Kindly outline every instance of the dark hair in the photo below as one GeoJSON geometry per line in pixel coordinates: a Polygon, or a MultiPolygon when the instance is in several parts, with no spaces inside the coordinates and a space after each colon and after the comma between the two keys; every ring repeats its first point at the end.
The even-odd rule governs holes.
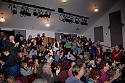
{"type": "Polygon", "coordinates": [[[107,62],[103,61],[100,63],[100,69],[103,69],[106,65],[107,62]]]}
{"type": "Polygon", "coordinates": [[[7,52],[7,50],[10,54],[10,50],[6,48],[2,50],[4,51],[2,52],[7,52]]]}
{"type": "Polygon", "coordinates": [[[82,69],[83,65],[84,64],[75,64],[73,67],[72,72],[74,76],[77,76],[78,75],[80,70],[82,69]]]}
{"type": "Polygon", "coordinates": [[[56,50],[56,55],[58,51],[59,51],[60,54],[60,50],[58,50],[56,50]]]}
{"type": "Polygon", "coordinates": [[[89,78],[93,78],[91,79],[96,80],[96,77],[99,76],[100,77],[101,76],[101,72],[96,68],[92,68],[91,72],[90,70],[89,78]]]}
{"type": "Polygon", "coordinates": [[[115,60],[112,59],[108,61],[109,66],[112,66],[112,64],[115,60]]]}

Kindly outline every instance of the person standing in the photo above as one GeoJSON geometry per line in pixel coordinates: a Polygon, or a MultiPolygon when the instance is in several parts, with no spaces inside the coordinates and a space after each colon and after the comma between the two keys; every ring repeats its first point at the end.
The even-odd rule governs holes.
{"type": "Polygon", "coordinates": [[[5,73],[9,74],[7,75],[12,75],[12,76],[16,77],[16,76],[19,71],[19,66],[17,64],[17,57],[15,55],[11,54],[9,50],[8,49],[4,49],[3,52],[4,56],[5,54],[5,59],[2,61],[1,59],[0,62],[3,66],[4,64],[4,69],[5,73]]]}
{"type": "Polygon", "coordinates": [[[17,51],[20,49],[18,48],[19,42],[15,43],[14,38],[14,36],[10,36],[9,39],[8,43],[7,41],[6,43],[6,47],[10,52],[11,54],[17,56],[17,51]]]}
{"type": "Polygon", "coordinates": [[[114,50],[112,52],[113,59],[118,62],[120,62],[122,57],[123,52],[121,48],[120,50],[118,45],[116,45],[114,50]]]}

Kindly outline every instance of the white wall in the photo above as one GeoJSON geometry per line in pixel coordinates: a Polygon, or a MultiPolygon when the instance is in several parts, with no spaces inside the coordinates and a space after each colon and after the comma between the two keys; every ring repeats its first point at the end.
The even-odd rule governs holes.
{"type": "Polygon", "coordinates": [[[43,34],[41,33],[45,33],[46,37],[56,38],[55,37],[55,32],[49,31],[45,31],[33,30],[26,30],[26,37],[27,39],[29,35],[32,35],[32,37],[36,37],[38,33],[41,35],[43,34]]]}
{"type": "MultiPolygon", "coordinates": [[[[111,46],[110,30],[109,28],[108,30],[109,22],[109,13],[115,12],[116,11],[121,10],[121,16],[122,22],[124,25],[122,29],[123,37],[123,45],[125,48],[125,0],[121,0],[110,9],[97,21],[87,30],[81,35],[83,35],[87,37],[93,38],[92,39],[93,42],[94,40],[94,27],[103,26],[103,30],[104,42],[102,42],[100,43],[107,46],[111,46]],[[107,36],[106,34],[107,32],[107,36]]],[[[101,10],[100,11],[101,13],[101,10]]]]}
{"type": "MultiPolygon", "coordinates": [[[[33,36],[31,37],[36,37],[38,33],[41,35],[43,34],[41,33],[45,33],[46,37],[56,38],[55,37],[55,32],[53,31],[49,31],[37,30],[33,30],[19,29],[15,29],[18,30],[26,30],[26,40],[30,34],[31,35],[33,36]]],[[[8,28],[1,27],[0,26],[1,30],[6,30],[13,31],[11,30],[16,28],[8,28]]],[[[68,33],[62,32],[58,32],[58,33],[71,34],[77,34],[75,33],[68,33]]],[[[79,33],[78,36],[81,36],[79,33]]]]}
{"type": "MultiPolygon", "coordinates": [[[[41,33],[45,33],[46,37],[56,38],[55,37],[55,32],[51,31],[47,31],[37,30],[32,30],[20,29],[15,29],[18,30],[26,30],[26,40],[30,34],[31,35],[33,36],[31,37],[36,37],[38,33],[41,35],[43,34],[41,33]]],[[[11,30],[16,28],[8,28],[1,27],[0,26],[1,30],[6,30],[13,31],[11,30]]]]}

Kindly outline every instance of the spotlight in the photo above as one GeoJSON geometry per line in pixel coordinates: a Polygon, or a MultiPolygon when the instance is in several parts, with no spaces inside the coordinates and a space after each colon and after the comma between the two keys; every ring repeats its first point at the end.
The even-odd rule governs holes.
{"type": "Polygon", "coordinates": [[[25,11],[24,7],[21,7],[20,15],[21,17],[25,16],[25,11]]]}
{"type": "Polygon", "coordinates": [[[36,8],[33,12],[34,17],[35,16],[38,16],[38,14],[36,10],[36,8]]]}
{"type": "Polygon", "coordinates": [[[84,20],[82,17],[81,24],[82,25],[86,25],[87,26],[88,25],[87,21],[88,20],[84,18],[84,20]]]}
{"type": "Polygon", "coordinates": [[[44,17],[49,18],[50,18],[51,13],[47,11],[46,11],[44,15],[44,17]]]}
{"type": "Polygon", "coordinates": [[[65,21],[68,22],[70,21],[69,18],[68,14],[66,17],[65,15],[65,21]]]}
{"type": "Polygon", "coordinates": [[[29,8],[28,7],[26,8],[27,7],[22,7],[20,13],[21,18],[22,17],[25,16],[23,17],[30,16],[31,16],[31,13],[29,13],[29,8]]]}
{"type": "Polygon", "coordinates": [[[38,18],[40,17],[43,18],[44,17],[42,9],[39,13],[38,18]]]}
{"type": "Polygon", "coordinates": [[[27,7],[25,12],[26,16],[31,16],[31,13],[29,13],[29,8],[27,7]]]}
{"type": "Polygon", "coordinates": [[[80,22],[78,17],[75,18],[75,23],[78,24],[80,23],[78,22],[80,22]]]}
{"type": "Polygon", "coordinates": [[[81,22],[81,25],[86,25],[87,27],[88,23],[82,22],[81,22]]]}
{"type": "Polygon", "coordinates": [[[16,8],[15,4],[10,4],[9,2],[9,7],[7,7],[11,9],[11,13],[12,15],[17,14],[17,6],[16,8]]]}
{"type": "Polygon", "coordinates": [[[73,23],[73,16],[70,16],[70,23],[69,21],[70,24],[73,23]]]}
{"type": "Polygon", "coordinates": [[[31,13],[27,12],[25,12],[26,14],[26,16],[31,16],[31,13]]]}
{"type": "Polygon", "coordinates": [[[11,11],[12,15],[17,14],[17,11],[15,10],[13,10],[11,11]]]}
{"type": "Polygon", "coordinates": [[[11,10],[12,15],[17,14],[17,6],[16,8],[15,4],[11,10]]]}
{"type": "Polygon", "coordinates": [[[62,13],[61,13],[59,17],[59,21],[60,20],[64,22],[67,22],[65,21],[66,15],[62,13]]]}
{"type": "Polygon", "coordinates": [[[65,18],[65,21],[70,23],[70,25],[73,21],[73,19],[72,21],[73,17],[69,15],[68,14],[65,18]]]}

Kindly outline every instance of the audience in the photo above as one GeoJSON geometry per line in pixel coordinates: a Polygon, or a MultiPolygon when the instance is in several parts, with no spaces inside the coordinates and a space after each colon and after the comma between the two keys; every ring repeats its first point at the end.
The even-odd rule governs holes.
{"type": "Polygon", "coordinates": [[[59,83],[63,82],[70,83],[77,83],[75,82],[82,83],[124,83],[125,81],[124,70],[125,72],[125,53],[124,48],[120,45],[116,45],[114,49],[110,48],[106,49],[106,51],[103,50],[102,46],[99,41],[95,42],[92,42],[91,39],[84,36],[79,37],[75,36],[67,35],[67,36],[62,33],[60,34],[60,38],[59,40],[52,43],[44,44],[43,41],[46,37],[44,32],[42,36],[39,35],[41,34],[37,34],[37,37],[33,38],[32,39],[32,35],[29,35],[28,39],[26,40],[23,35],[19,32],[17,33],[16,37],[12,36],[11,35],[8,39],[7,36],[2,32],[0,32],[0,79],[0,83],[21,83],[20,79],[16,80],[16,78],[25,76],[28,80],[28,83],[59,83]],[[65,79],[65,81],[62,77],[66,74],[65,79]],[[66,62],[65,65],[61,63],[66,62]],[[63,75],[60,73],[63,72],[63,75]]]}

